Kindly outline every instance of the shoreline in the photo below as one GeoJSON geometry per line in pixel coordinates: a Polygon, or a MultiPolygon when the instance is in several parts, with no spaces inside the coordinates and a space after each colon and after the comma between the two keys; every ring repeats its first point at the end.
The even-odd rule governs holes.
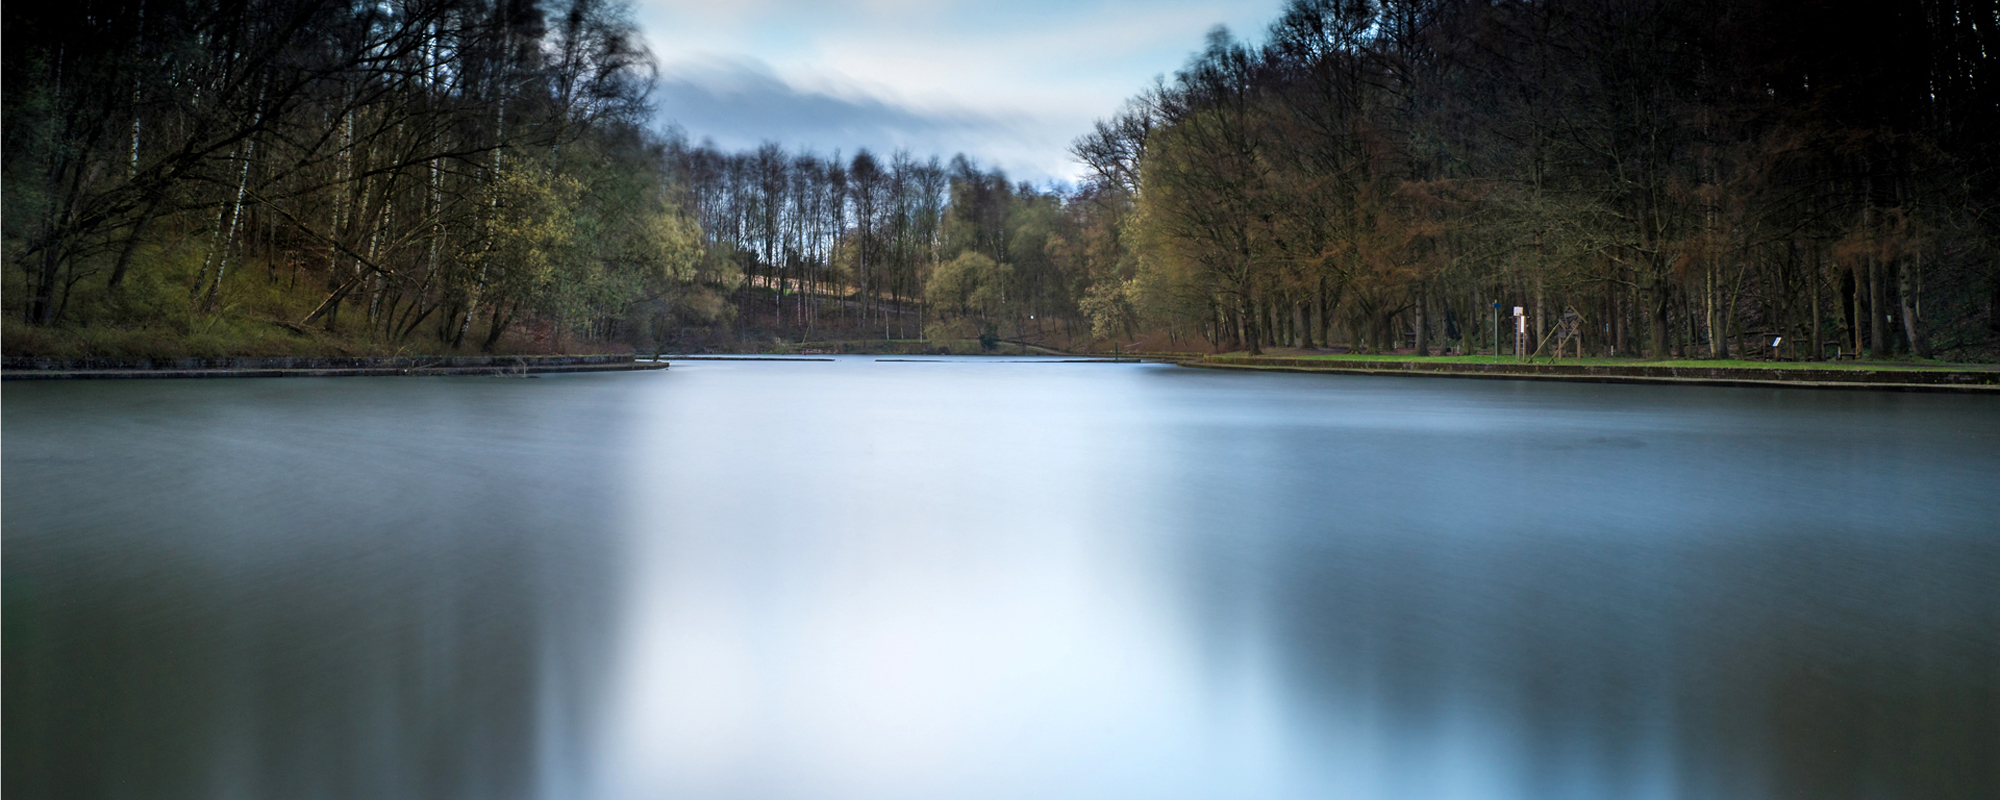
{"type": "Polygon", "coordinates": [[[1929,368],[1710,367],[1537,363],[1480,363],[1333,359],[1227,355],[1209,355],[1177,362],[1194,368],[1404,377],[1424,377],[1737,387],[1742,388],[1795,388],[2000,394],[2000,370],[1929,368]]]}
{"type": "Polygon", "coordinates": [[[523,376],[539,374],[659,370],[669,368],[666,362],[639,362],[631,355],[564,356],[488,356],[301,358],[291,357],[249,358],[105,359],[6,358],[0,365],[0,381],[316,377],[460,376],[523,376]]]}
{"type": "MultiPolygon", "coordinates": [[[[1065,354],[1071,358],[1045,357],[1028,360],[1070,363],[1172,363],[1191,368],[1394,377],[1424,377],[1756,388],[1783,388],[2000,394],[2000,369],[1961,368],[1751,367],[1654,366],[1634,364],[1494,363],[1236,355],[1065,354]]],[[[633,355],[267,358],[88,359],[9,357],[0,362],[0,381],[309,377],[490,376],[665,370],[674,361],[832,361],[829,357],[776,354],[684,354],[653,359],[633,355]]],[[[977,357],[1020,359],[1018,354],[991,353],[977,357]]]]}

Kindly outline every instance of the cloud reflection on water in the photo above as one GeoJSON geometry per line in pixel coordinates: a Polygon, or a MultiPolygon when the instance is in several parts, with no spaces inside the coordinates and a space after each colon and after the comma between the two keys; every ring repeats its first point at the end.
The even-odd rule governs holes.
{"type": "MultiPolygon", "coordinates": [[[[685,706],[630,707],[613,739],[628,746],[608,769],[645,787],[730,797],[1071,796],[1642,797],[1757,796],[1807,784],[1834,798],[1885,787],[1952,794],[1992,779],[1963,758],[1912,771],[1896,765],[1923,754],[1913,745],[1879,741],[1861,758],[1841,747],[1784,748],[1825,734],[1787,729],[1786,714],[1865,736],[1953,724],[1867,696],[1882,687],[1962,693],[1973,725],[1993,709],[1993,676],[1925,672],[1926,653],[1952,652],[1946,640],[1901,641],[1912,614],[1962,638],[1991,614],[1995,548],[1966,513],[1967,484],[1926,483],[1931,465],[1979,455],[1939,432],[1822,439],[1800,429],[1900,411],[1853,398],[1456,383],[1263,381],[1171,371],[1010,373],[995,365],[850,364],[695,366],[637,434],[677,450],[638,480],[657,489],[631,526],[640,543],[632,574],[679,576],[634,591],[623,685],[683,693],[685,706]],[[1917,544],[1882,545],[1882,489],[1933,495],[1917,544]],[[699,706],[700,682],[664,679],[691,664],[734,663],[730,705],[699,706]],[[647,736],[701,740],[713,726],[735,738],[718,752],[649,745],[647,736]],[[1889,461],[1889,479],[1849,475],[1854,452],[1889,461]],[[1974,610],[1940,620],[1922,596],[1974,610]],[[1804,426],[1775,424],[1769,415],[1803,413],[1804,426]]],[[[1973,634],[1955,659],[1993,654],[1994,639],[1973,634]]]]}
{"type": "Polygon", "coordinates": [[[842,361],[688,364],[653,375],[8,386],[5,418],[6,793],[24,796],[273,796],[652,798],[1306,797],[1405,798],[1989,797],[2000,792],[2000,541],[1994,540],[2000,423],[1989,398],[1210,373],[1162,366],[842,361]]]}

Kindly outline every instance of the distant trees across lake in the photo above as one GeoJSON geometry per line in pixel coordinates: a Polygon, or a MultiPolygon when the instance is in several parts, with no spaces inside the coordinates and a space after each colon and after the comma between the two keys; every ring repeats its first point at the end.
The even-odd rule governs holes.
{"type": "Polygon", "coordinates": [[[2000,24],[1993,1],[1908,0],[1839,11],[1794,3],[1642,0],[1292,0],[1256,41],[1217,30],[1181,70],[1135,97],[1073,146],[1088,175],[1079,186],[1031,186],[961,156],[790,151],[775,143],[736,153],[649,131],[652,64],[626,6],[604,0],[422,0],[360,5],[309,0],[133,0],[100,4],[15,4],[6,11],[5,296],[10,353],[44,330],[148,329],[191,338],[229,329],[268,348],[325,335],[391,350],[491,349],[508,337],[660,348],[840,338],[1032,338],[1075,347],[1412,349],[1424,353],[1492,348],[1494,306],[1525,309],[1530,349],[1551,345],[1558,323],[1587,353],[1695,357],[1766,354],[1816,359],[1833,353],[1991,359],[2000,354],[1996,147],[2000,149],[2000,24]]]}
{"type": "Polygon", "coordinates": [[[1075,193],[1011,182],[1002,171],[983,169],[962,153],[948,162],[899,152],[880,157],[864,149],[850,156],[787,152],[776,143],[737,153],[682,143],[672,149],[677,183],[707,239],[711,256],[729,260],[744,278],[737,324],[741,330],[806,341],[827,336],[960,339],[1028,335],[1068,337],[1080,331],[1077,298],[1091,277],[1075,256],[1076,228],[1085,221],[1075,193]]]}

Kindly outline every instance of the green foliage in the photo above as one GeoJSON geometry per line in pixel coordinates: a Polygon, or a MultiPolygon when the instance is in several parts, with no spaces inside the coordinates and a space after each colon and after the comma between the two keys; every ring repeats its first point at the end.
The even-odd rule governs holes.
{"type": "Polygon", "coordinates": [[[942,321],[964,318],[978,321],[983,326],[992,324],[1011,310],[1008,292],[1013,276],[1013,266],[998,263],[983,253],[969,250],[934,268],[927,283],[925,298],[932,311],[942,321]]]}
{"type": "Polygon", "coordinates": [[[704,268],[701,234],[677,200],[661,139],[644,132],[646,57],[627,3],[566,0],[494,14],[490,6],[453,0],[361,8],[285,0],[252,0],[216,9],[138,4],[10,6],[5,71],[5,311],[50,330],[48,335],[9,334],[10,353],[31,354],[35,348],[136,352],[131,336],[154,336],[159,354],[313,346],[319,331],[344,350],[492,348],[531,321],[544,340],[615,339],[650,304],[667,297],[694,315],[712,320],[729,275],[704,268]]]}
{"type": "Polygon", "coordinates": [[[1407,355],[1354,353],[1350,354],[1308,354],[1285,357],[1329,361],[1357,361],[1395,363],[1453,363],[1506,365],[1525,364],[1561,364],[1581,366],[1634,366],[1659,367],[1772,369],[1834,369],[1863,371],[1889,369],[1959,370],[1967,368],[1990,369],[1988,365],[1907,358],[1878,362],[1843,361],[1839,362],[1773,361],[1730,359],[1680,359],[1654,360],[1639,358],[1593,357],[1557,359],[1546,355],[1530,359],[1517,359],[1511,356],[1482,355],[1417,357],[1407,355]]]}
{"type": "Polygon", "coordinates": [[[1097,339],[1107,339],[1130,336],[1138,321],[1136,310],[1131,298],[1136,280],[1130,282],[1120,283],[1104,281],[1090,285],[1079,305],[1082,313],[1090,321],[1092,336],[1097,339]]]}
{"type": "Polygon", "coordinates": [[[578,309],[592,289],[593,270],[578,240],[579,208],[583,187],[575,178],[556,174],[536,164],[516,164],[505,169],[488,185],[486,199],[492,209],[486,223],[486,237],[462,255],[466,262],[484,277],[485,286],[498,293],[533,299],[538,310],[558,317],[578,309]]]}
{"type": "Polygon", "coordinates": [[[1994,149],[1981,132],[2000,120],[2000,109],[1965,79],[1973,63],[1988,63],[1967,18],[1930,14],[1909,3],[1878,4],[1866,12],[1879,35],[1755,37],[1816,22],[1788,4],[1630,4],[1569,0],[1533,4],[1360,3],[1292,0],[1263,46],[1238,42],[1219,30],[1179,73],[1077,142],[1073,152],[1095,173],[1090,192],[1131,202],[1100,204],[1120,216],[1133,272],[1093,270],[1079,297],[1098,337],[1120,328],[1120,297],[1130,302],[1144,328],[1193,328],[1221,347],[1320,346],[1333,335],[1362,350],[1431,349],[1448,337],[1462,340],[1490,301],[1529,308],[1531,341],[1542,341],[1567,308],[1577,310],[1588,350],[1720,358],[1773,337],[1872,353],[1930,353],[1932,343],[1968,358],[2000,351],[1992,276],[1994,149]]]}

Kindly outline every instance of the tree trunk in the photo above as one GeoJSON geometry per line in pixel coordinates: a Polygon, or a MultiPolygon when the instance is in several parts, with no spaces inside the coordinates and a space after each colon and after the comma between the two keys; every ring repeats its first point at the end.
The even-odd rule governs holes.
{"type": "Polygon", "coordinates": [[[249,168],[255,157],[256,145],[254,140],[246,144],[244,151],[244,159],[239,172],[239,182],[230,212],[228,231],[222,243],[222,251],[218,260],[213,282],[209,286],[202,301],[203,310],[212,309],[225,275],[230,251],[235,248],[238,229],[241,225],[249,168]]]}
{"type": "Polygon", "coordinates": [[[1653,286],[1650,299],[1649,340],[1651,358],[1655,360],[1670,360],[1671,353],[1667,346],[1668,328],[1666,316],[1669,301],[1667,287],[1663,281],[1656,280],[1653,286]]]}
{"type": "Polygon", "coordinates": [[[1711,358],[1723,359],[1727,358],[1726,333],[1718,323],[1719,313],[1717,297],[1719,290],[1716,265],[1711,257],[1708,261],[1704,276],[1704,290],[1705,332],[1709,340],[1709,354],[1711,358]]]}
{"type": "Polygon", "coordinates": [[[1887,303],[1884,294],[1884,286],[1878,259],[1870,255],[1868,260],[1869,328],[1871,342],[1873,346],[1871,354],[1874,358],[1888,358],[1893,354],[1888,342],[1886,322],[1886,313],[1887,303]]]}
{"type": "Polygon", "coordinates": [[[1333,310],[1329,303],[1327,282],[1325,276],[1320,276],[1317,281],[1318,285],[1315,300],[1318,339],[1322,346],[1330,349],[1331,345],[1329,338],[1331,328],[1330,317],[1333,310]]]}
{"type": "Polygon", "coordinates": [[[1423,294],[1419,293],[1414,313],[1415,333],[1414,347],[1416,356],[1430,356],[1427,334],[1425,314],[1425,298],[1423,294]]]}
{"type": "Polygon", "coordinates": [[[49,241],[41,252],[32,297],[25,310],[26,322],[39,325],[50,325],[54,323],[56,307],[54,293],[61,264],[60,247],[55,241],[49,241]]]}
{"type": "MultiPolygon", "coordinates": [[[[500,304],[495,303],[492,314],[488,335],[482,344],[481,351],[487,353],[491,353],[502,335],[514,318],[514,314],[510,309],[503,318],[500,304]]],[[[560,339],[559,330],[558,331],[558,339],[560,339]]]]}
{"type": "Polygon", "coordinates": [[[1845,273],[1848,292],[1843,304],[1848,309],[1853,357],[1858,358],[1865,352],[1864,336],[1866,316],[1863,274],[1864,270],[1857,260],[1849,266],[1845,273]]]}
{"type": "Polygon", "coordinates": [[[1631,321],[1627,313],[1631,306],[1623,297],[1618,297],[1614,290],[1612,305],[1613,344],[1615,355],[1625,355],[1631,352],[1629,339],[1631,328],[1631,321]]]}
{"type": "Polygon", "coordinates": [[[1261,331],[1259,331],[1257,318],[1259,314],[1256,301],[1246,295],[1240,299],[1242,322],[1244,330],[1244,338],[1248,345],[1248,351],[1250,355],[1262,355],[1261,340],[1261,331]]]}
{"type": "Polygon", "coordinates": [[[1274,347],[1282,346],[1278,337],[1279,321],[1275,312],[1275,304],[1271,302],[1259,301],[1256,305],[1258,317],[1258,322],[1262,336],[1262,342],[1265,346],[1274,347]]]}
{"type": "MultiPolygon", "coordinates": [[[[1822,321],[1821,280],[1823,276],[1817,248],[1812,253],[1813,265],[1810,281],[1811,339],[1811,351],[1810,360],[1819,361],[1824,359],[1822,321]]],[[[1794,239],[1792,246],[1797,248],[1797,243],[1794,239]]]]}
{"type": "Polygon", "coordinates": [[[158,199],[150,202],[134,225],[123,246],[106,283],[106,290],[116,292],[122,287],[122,283],[145,231],[154,217],[154,212],[158,204],[158,199]]]}
{"type": "Polygon", "coordinates": [[[1544,282],[1538,274],[1535,280],[1535,293],[1534,322],[1532,328],[1537,346],[1547,338],[1547,320],[1544,282]]]}
{"type": "Polygon", "coordinates": [[[1915,257],[1906,257],[1899,260],[1899,291],[1900,309],[1904,325],[1904,330],[1912,350],[1918,357],[1928,359],[1932,354],[1929,344],[1920,327],[1920,321],[1916,312],[1915,303],[1916,284],[1913,273],[1915,257]]]}

